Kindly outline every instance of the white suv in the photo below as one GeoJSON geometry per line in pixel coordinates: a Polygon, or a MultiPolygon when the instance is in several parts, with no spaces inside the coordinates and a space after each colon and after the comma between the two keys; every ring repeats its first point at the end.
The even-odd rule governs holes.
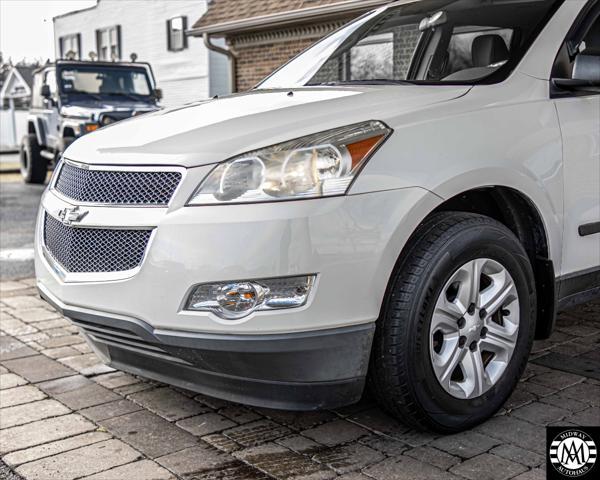
{"type": "Polygon", "coordinates": [[[113,367],[232,401],[274,408],[305,410],[340,406],[359,400],[367,380],[379,401],[391,413],[418,426],[444,432],[466,429],[493,415],[511,394],[526,364],[533,339],[549,337],[558,309],[600,295],[600,2],[584,0],[429,0],[396,2],[363,16],[317,43],[248,92],[149,114],[92,133],[70,145],[44,196],[38,220],[36,269],[40,294],[78,325],[96,352],[113,367]]]}

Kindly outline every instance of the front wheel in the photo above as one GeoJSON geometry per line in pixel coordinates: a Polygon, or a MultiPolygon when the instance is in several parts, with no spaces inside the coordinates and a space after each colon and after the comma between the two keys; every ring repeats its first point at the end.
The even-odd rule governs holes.
{"type": "Polygon", "coordinates": [[[446,433],[467,429],[492,416],[502,405],[514,389],[527,363],[535,329],[536,298],[534,276],[526,253],[515,235],[503,225],[488,217],[460,212],[445,212],[433,216],[420,226],[395,269],[377,327],[371,362],[370,380],[375,394],[382,405],[394,415],[418,427],[446,433]]]}
{"type": "Polygon", "coordinates": [[[41,148],[38,142],[35,134],[27,134],[23,139],[20,152],[20,170],[25,183],[34,184],[43,184],[46,178],[48,169],[48,162],[41,154],[41,148]]]}

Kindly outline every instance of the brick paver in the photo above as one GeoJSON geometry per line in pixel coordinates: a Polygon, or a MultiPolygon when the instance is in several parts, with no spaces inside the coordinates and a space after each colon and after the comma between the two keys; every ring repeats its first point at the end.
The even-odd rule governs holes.
{"type": "Polygon", "coordinates": [[[356,405],[320,412],[287,412],[248,407],[188,392],[108,368],[101,363],[73,326],[35,295],[31,280],[0,283],[0,473],[25,479],[144,480],[322,479],[357,480],[480,480],[489,479],[540,480],[545,478],[545,426],[557,424],[600,425],[600,301],[581,306],[559,315],[556,333],[549,339],[537,342],[521,383],[496,417],[468,432],[446,436],[417,431],[389,417],[367,396],[356,405]]]}

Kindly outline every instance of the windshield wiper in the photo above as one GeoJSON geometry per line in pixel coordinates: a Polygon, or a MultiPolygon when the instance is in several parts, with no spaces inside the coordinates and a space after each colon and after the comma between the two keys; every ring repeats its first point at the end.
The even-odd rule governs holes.
{"type": "Polygon", "coordinates": [[[406,80],[382,79],[357,79],[356,80],[334,81],[328,82],[310,83],[305,86],[328,86],[351,85],[414,85],[414,83],[410,81],[406,80]]]}

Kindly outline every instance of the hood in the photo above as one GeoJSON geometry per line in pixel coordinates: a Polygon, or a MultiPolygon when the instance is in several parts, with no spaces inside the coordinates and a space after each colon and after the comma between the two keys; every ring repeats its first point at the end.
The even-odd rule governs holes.
{"type": "Polygon", "coordinates": [[[460,97],[469,91],[469,86],[435,86],[396,85],[392,86],[313,87],[291,90],[258,90],[160,111],[119,122],[82,137],[72,144],[65,153],[66,158],[86,163],[141,165],[177,165],[192,167],[216,163],[245,152],[329,129],[369,120],[382,120],[394,129],[399,117],[431,105],[460,97]]]}
{"type": "Polygon", "coordinates": [[[153,102],[126,101],[118,100],[117,101],[103,100],[87,100],[85,101],[78,101],[77,104],[67,104],[62,106],[60,110],[61,115],[68,117],[89,120],[96,120],[101,113],[115,112],[149,111],[158,108],[153,102]]]}

